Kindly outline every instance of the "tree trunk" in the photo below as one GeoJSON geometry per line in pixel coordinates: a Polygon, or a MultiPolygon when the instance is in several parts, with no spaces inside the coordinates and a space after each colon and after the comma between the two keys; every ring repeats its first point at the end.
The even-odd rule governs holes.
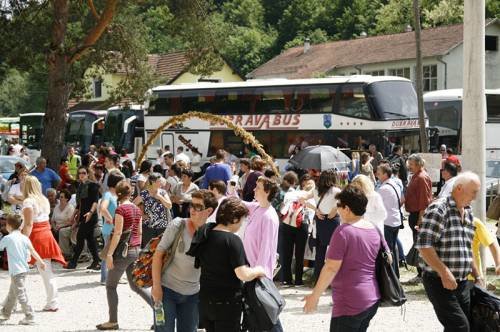
{"type": "Polygon", "coordinates": [[[416,46],[416,88],[418,104],[419,123],[420,131],[420,150],[425,153],[428,152],[428,145],[426,129],[425,124],[425,117],[423,97],[423,67],[422,63],[421,42],[421,36],[420,13],[420,7],[419,0],[413,0],[414,21],[416,46]]]}
{"type": "Polygon", "coordinates": [[[48,166],[57,170],[63,150],[66,122],[66,112],[70,91],[70,83],[68,79],[69,67],[63,46],[66,32],[69,10],[69,4],[68,0],[53,0],[52,3],[54,18],[52,25],[52,39],[48,56],[47,55],[48,75],[48,94],[47,107],[44,119],[44,124],[42,144],[42,156],[46,158],[48,162],[48,166]]]}

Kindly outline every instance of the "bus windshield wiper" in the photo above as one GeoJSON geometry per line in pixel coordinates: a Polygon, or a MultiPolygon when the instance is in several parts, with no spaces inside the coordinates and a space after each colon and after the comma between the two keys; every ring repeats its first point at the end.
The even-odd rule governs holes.
{"type": "Polygon", "coordinates": [[[384,111],[384,114],[396,115],[400,117],[407,117],[403,114],[394,112],[388,112],[384,111]]]}

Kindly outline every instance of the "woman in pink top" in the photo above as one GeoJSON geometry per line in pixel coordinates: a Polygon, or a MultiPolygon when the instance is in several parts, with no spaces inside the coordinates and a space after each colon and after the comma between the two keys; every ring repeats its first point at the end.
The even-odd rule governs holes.
{"type": "Polygon", "coordinates": [[[327,258],[319,279],[311,295],[306,296],[304,310],[307,313],[314,311],[317,307],[318,301],[321,295],[331,283],[334,303],[330,328],[330,332],[348,332],[352,331],[362,332],[367,330],[370,321],[376,313],[378,308],[380,295],[375,273],[375,262],[382,243],[387,251],[387,245],[374,225],[363,218],[368,200],[362,191],[354,186],[350,185],[336,196],[338,208],[342,223],[333,234],[327,254],[327,258]]]}
{"type": "Polygon", "coordinates": [[[139,255],[142,236],[142,223],[141,210],[132,203],[130,199],[133,190],[131,186],[126,180],[122,180],[116,185],[115,189],[119,205],[115,212],[114,223],[114,228],[108,252],[105,260],[108,270],[108,275],[106,281],[106,289],[109,312],[109,321],[95,326],[100,330],[115,330],[119,329],[117,314],[118,299],[117,288],[118,282],[125,271],[131,289],[138,294],[152,307],[153,303],[150,292],[136,286],[132,279],[132,272],[134,263],[139,255]],[[113,257],[114,252],[119,243],[122,232],[131,229],[128,252],[126,257],[119,256],[113,257]]]}
{"type": "MultiPolygon", "coordinates": [[[[250,267],[263,266],[267,278],[273,280],[273,271],[276,265],[278,240],[279,222],[279,218],[276,211],[271,204],[271,202],[280,190],[276,182],[264,176],[260,176],[257,180],[255,190],[254,188],[256,202],[247,203],[243,201],[249,210],[248,222],[245,229],[243,237],[243,242],[245,251],[250,267]]],[[[279,319],[278,322],[269,332],[276,332],[283,331],[279,319]]]]}

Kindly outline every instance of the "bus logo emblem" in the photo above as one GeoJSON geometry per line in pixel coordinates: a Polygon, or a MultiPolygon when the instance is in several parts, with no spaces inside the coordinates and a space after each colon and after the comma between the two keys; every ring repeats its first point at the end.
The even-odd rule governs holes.
{"type": "Polygon", "coordinates": [[[323,124],[325,128],[329,129],[332,125],[332,118],[331,114],[324,114],[323,117],[323,124]]]}

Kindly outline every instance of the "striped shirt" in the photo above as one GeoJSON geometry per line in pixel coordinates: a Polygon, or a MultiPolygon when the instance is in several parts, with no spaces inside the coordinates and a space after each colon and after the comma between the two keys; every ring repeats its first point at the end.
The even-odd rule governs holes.
{"type": "MultiPolygon", "coordinates": [[[[452,196],[436,200],[431,203],[425,211],[415,247],[418,249],[427,248],[434,248],[439,258],[449,269],[458,280],[465,280],[467,276],[472,270],[472,263],[473,259],[472,250],[472,245],[475,229],[472,212],[470,207],[466,207],[464,211],[464,218],[463,222],[458,208],[452,196]]],[[[421,259],[420,266],[424,271],[431,272],[436,272],[421,259]]]]}

